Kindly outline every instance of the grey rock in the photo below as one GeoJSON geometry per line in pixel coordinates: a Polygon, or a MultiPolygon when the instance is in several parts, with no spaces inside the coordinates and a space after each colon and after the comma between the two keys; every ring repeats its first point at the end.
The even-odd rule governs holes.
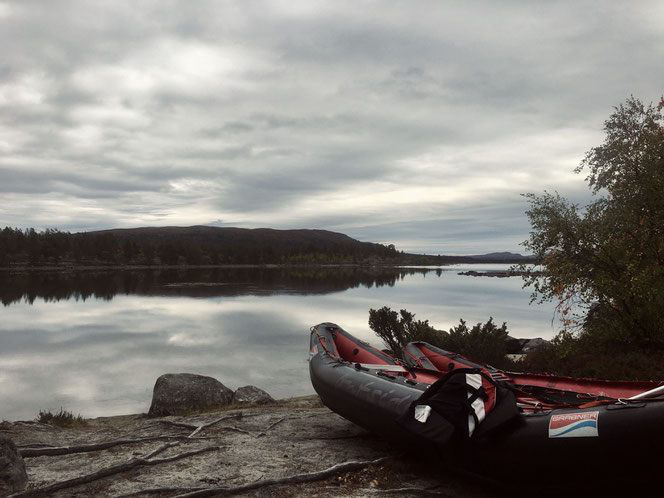
{"type": "Polygon", "coordinates": [[[233,397],[233,391],[212,377],[186,373],[160,375],[154,386],[152,401],[148,415],[153,416],[183,415],[222,407],[229,404],[233,397]]]}
{"type": "Polygon", "coordinates": [[[8,437],[4,435],[0,435],[0,496],[4,496],[14,492],[23,490],[26,486],[28,478],[25,466],[22,458],[12,440],[8,437]]]}
{"type": "Polygon", "coordinates": [[[275,401],[268,393],[261,389],[251,385],[238,388],[233,397],[233,403],[244,404],[259,404],[274,403],[275,401]]]}

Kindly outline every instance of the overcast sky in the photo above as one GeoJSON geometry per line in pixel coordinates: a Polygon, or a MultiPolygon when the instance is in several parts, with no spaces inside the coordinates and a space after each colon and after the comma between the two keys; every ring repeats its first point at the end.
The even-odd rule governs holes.
{"type": "Polygon", "coordinates": [[[551,2],[329,1],[132,1],[82,2],[20,0],[0,3],[0,225],[81,230],[117,227],[210,224],[222,226],[331,229],[365,240],[396,244],[399,249],[432,253],[474,253],[498,250],[518,251],[529,230],[522,193],[551,188],[581,201],[587,198],[583,176],[572,172],[587,150],[602,140],[601,126],[613,107],[632,95],[655,102],[664,92],[664,2],[551,2]]]}

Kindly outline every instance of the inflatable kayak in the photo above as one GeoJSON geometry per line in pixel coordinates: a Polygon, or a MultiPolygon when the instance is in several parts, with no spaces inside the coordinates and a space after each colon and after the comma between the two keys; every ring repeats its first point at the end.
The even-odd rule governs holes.
{"type": "Polygon", "coordinates": [[[564,389],[513,383],[510,374],[473,363],[458,355],[434,349],[424,343],[411,343],[405,348],[414,358],[404,362],[354,337],[333,323],[321,323],[310,330],[310,373],[312,385],[325,405],[338,414],[370,431],[413,448],[432,449],[443,464],[495,481],[527,484],[544,483],[550,488],[571,484],[593,487],[622,484],[640,486],[660,465],[660,453],[664,443],[664,400],[658,398],[664,389],[653,383],[643,384],[600,382],[602,389],[588,389],[590,381],[564,378],[564,389]],[[425,353],[424,348],[453,362],[435,364],[433,356],[425,353]],[[634,395],[642,386],[647,391],[634,395]]]}
{"type": "MultiPolygon", "coordinates": [[[[604,396],[612,398],[628,398],[656,388],[663,384],[656,382],[630,381],[610,381],[597,379],[575,378],[541,374],[506,372],[487,366],[494,378],[519,386],[529,387],[552,391],[564,391],[573,393],[577,396],[587,396],[591,398],[598,396],[604,396]]],[[[481,366],[456,353],[446,351],[424,342],[410,342],[403,349],[403,359],[409,365],[447,372],[452,369],[464,365],[481,366]]]]}

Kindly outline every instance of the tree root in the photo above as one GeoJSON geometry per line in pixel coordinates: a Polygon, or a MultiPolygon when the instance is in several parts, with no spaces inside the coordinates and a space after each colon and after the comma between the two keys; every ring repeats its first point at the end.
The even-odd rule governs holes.
{"type": "Polygon", "coordinates": [[[333,436],[308,437],[296,438],[293,439],[301,441],[316,440],[342,440],[346,439],[367,438],[372,438],[376,436],[371,433],[361,433],[359,434],[333,436]]]}
{"type": "Polygon", "coordinates": [[[12,498],[22,498],[43,496],[47,496],[56,491],[74,487],[92,482],[106,477],[138,468],[144,466],[151,466],[171,462],[203,453],[220,449],[220,446],[211,446],[200,449],[182,453],[169,457],[154,459],[150,459],[155,455],[174,445],[174,443],[168,443],[158,448],[145,456],[132,459],[124,463],[104,468],[90,474],[55,483],[47,486],[11,495],[12,498]]]}
{"type": "Polygon", "coordinates": [[[263,433],[256,434],[250,431],[233,426],[227,426],[223,425],[225,426],[220,426],[219,429],[223,430],[232,431],[248,435],[256,435],[257,437],[263,433]]]}
{"type": "Polygon", "coordinates": [[[418,487],[386,488],[364,488],[357,491],[368,494],[397,494],[404,493],[415,494],[419,496],[453,496],[449,493],[440,491],[436,491],[437,486],[425,488],[418,487]]]}
{"type": "Polygon", "coordinates": [[[149,460],[153,458],[157,455],[170,448],[171,447],[175,446],[179,443],[175,442],[170,442],[172,443],[167,443],[157,448],[142,458],[146,459],[144,460],[149,460]]]}
{"type": "Polygon", "coordinates": [[[282,422],[286,420],[289,417],[284,417],[271,424],[266,428],[264,432],[266,432],[272,429],[282,422]]]}
{"type": "Polygon", "coordinates": [[[242,412],[228,416],[224,416],[207,423],[199,424],[198,425],[181,422],[162,420],[159,422],[166,424],[172,425],[178,427],[190,429],[194,429],[192,433],[187,437],[191,438],[203,430],[225,420],[234,419],[241,419],[243,416],[242,412]]]}
{"type": "Polygon", "coordinates": [[[267,479],[244,485],[229,487],[221,487],[207,488],[177,495],[176,498],[203,497],[233,494],[237,494],[269,486],[287,484],[294,484],[322,480],[341,473],[357,470],[370,466],[380,464],[395,458],[395,456],[386,456],[374,460],[360,461],[352,461],[340,463],[321,471],[294,475],[278,479],[267,479]]]}
{"type": "Polygon", "coordinates": [[[166,440],[179,440],[179,441],[192,439],[199,440],[205,440],[210,439],[205,437],[190,438],[186,436],[156,436],[152,437],[129,439],[121,439],[83,445],[65,446],[59,447],[40,445],[18,448],[19,452],[23,458],[28,458],[42,456],[55,456],[104,450],[117,446],[127,444],[134,444],[153,441],[166,440]]]}
{"type": "Polygon", "coordinates": [[[160,487],[158,488],[149,488],[141,490],[127,494],[118,496],[115,498],[131,498],[140,496],[151,495],[162,495],[166,493],[188,493],[201,490],[206,488],[196,487],[187,488],[165,487],[160,487]]]}

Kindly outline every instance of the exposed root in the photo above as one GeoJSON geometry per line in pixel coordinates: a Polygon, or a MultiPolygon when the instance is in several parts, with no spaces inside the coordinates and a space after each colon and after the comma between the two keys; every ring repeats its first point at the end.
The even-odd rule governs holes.
{"type": "Polygon", "coordinates": [[[169,457],[154,459],[149,458],[165,450],[168,444],[173,445],[173,443],[169,443],[160,447],[146,456],[132,459],[127,462],[101,469],[93,473],[59,482],[40,488],[30,490],[10,496],[16,498],[47,496],[57,491],[74,487],[101,479],[113,475],[125,472],[144,466],[151,466],[171,462],[203,453],[220,449],[220,446],[211,446],[200,449],[182,453],[169,457]]]}
{"type": "MultiPolygon", "coordinates": [[[[19,452],[23,458],[43,456],[54,456],[97,451],[103,450],[117,446],[127,444],[134,444],[162,440],[180,440],[193,439],[185,436],[155,436],[153,437],[131,439],[120,439],[84,445],[64,446],[58,447],[43,445],[37,445],[19,448],[19,452]]],[[[192,438],[195,439],[209,439],[207,438],[192,438]]]]}
{"type": "Polygon", "coordinates": [[[372,460],[362,461],[352,461],[340,463],[321,471],[294,475],[278,479],[266,479],[243,485],[231,487],[216,487],[193,491],[178,495],[176,498],[182,498],[216,496],[222,495],[237,494],[273,485],[294,484],[322,480],[341,473],[358,470],[370,466],[380,464],[395,458],[393,455],[372,460]]]}
{"type": "Polygon", "coordinates": [[[346,439],[367,438],[371,438],[376,437],[371,433],[361,433],[357,434],[334,436],[307,437],[299,438],[295,438],[295,440],[305,441],[308,440],[342,440],[346,439]]]}
{"type": "Polygon", "coordinates": [[[251,435],[256,435],[253,432],[233,426],[222,426],[218,429],[232,431],[244,434],[251,435]]]}
{"type": "Polygon", "coordinates": [[[192,424],[167,420],[160,420],[159,423],[165,424],[180,428],[192,429],[196,429],[200,426],[198,425],[192,424]]]}
{"type": "Polygon", "coordinates": [[[266,432],[272,429],[282,422],[286,420],[287,418],[288,417],[284,417],[271,424],[265,429],[265,433],[266,432]]]}
{"type": "Polygon", "coordinates": [[[145,460],[149,460],[157,455],[170,448],[177,445],[179,443],[175,442],[170,442],[172,443],[167,443],[159,447],[143,457],[145,460]]]}
{"type": "Polygon", "coordinates": [[[225,420],[234,419],[240,419],[244,416],[241,411],[236,414],[221,417],[210,422],[205,423],[196,425],[197,424],[192,424],[180,422],[166,420],[162,420],[159,422],[166,424],[172,425],[177,427],[190,429],[194,429],[192,433],[190,433],[188,437],[191,438],[196,435],[203,430],[225,420]]]}
{"type": "Polygon", "coordinates": [[[404,487],[400,488],[364,488],[357,491],[368,494],[391,494],[389,495],[406,493],[411,494],[415,494],[419,496],[454,496],[449,493],[436,490],[435,487],[424,488],[418,487],[404,487]]]}
{"type": "Polygon", "coordinates": [[[139,496],[152,495],[162,495],[168,493],[187,493],[204,489],[204,488],[199,487],[183,488],[169,487],[161,487],[157,488],[150,488],[119,496],[115,498],[131,498],[139,496]]]}

